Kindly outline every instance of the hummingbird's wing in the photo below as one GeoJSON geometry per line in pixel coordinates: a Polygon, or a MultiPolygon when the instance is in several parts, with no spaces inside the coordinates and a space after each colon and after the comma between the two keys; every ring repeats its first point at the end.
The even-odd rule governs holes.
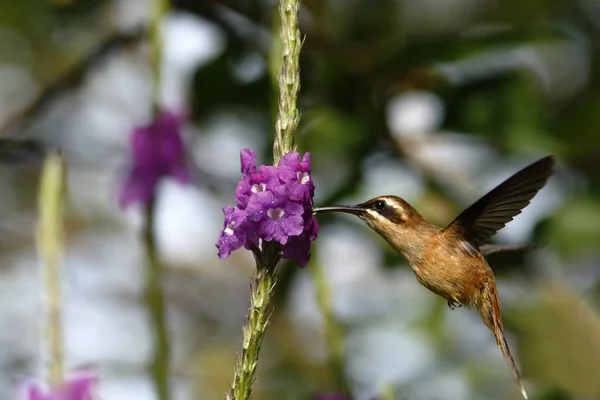
{"type": "Polygon", "coordinates": [[[536,194],[545,184],[547,180],[552,174],[555,161],[553,156],[547,156],[528,166],[513,175],[466,209],[447,226],[444,231],[450,230],[463,236],[466,241],[477,249],[489,241],[496,232],[501,229],[525,208],[536,194]]]}

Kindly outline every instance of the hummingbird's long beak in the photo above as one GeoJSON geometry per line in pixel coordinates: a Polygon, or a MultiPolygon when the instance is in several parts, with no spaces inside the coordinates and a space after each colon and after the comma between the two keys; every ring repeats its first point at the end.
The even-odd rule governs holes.
{"type": "Polygon", "coordinates": [[[359,206],[332,206],[330,207],[318,207],[313,209],[314,214],[325,212],[340,212],[358,215],[362,214],[365,211],[363,207],[359,206]]]}

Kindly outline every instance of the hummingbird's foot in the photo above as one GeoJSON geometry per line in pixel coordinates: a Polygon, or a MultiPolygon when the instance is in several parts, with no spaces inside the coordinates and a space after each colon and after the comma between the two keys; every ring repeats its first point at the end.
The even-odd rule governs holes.
{"type": "Polygon", "coordinates": [[[453,300],[448,300],[448,307],[452,310],[456,309],[454,308],[459,308],[463,305],[453,300]]]}

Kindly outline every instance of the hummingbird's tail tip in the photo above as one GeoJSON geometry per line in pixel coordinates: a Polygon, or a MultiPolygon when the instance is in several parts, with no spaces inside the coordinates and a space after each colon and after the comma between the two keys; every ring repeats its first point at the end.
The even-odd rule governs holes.
{"type": "Polygon", "coordinates": [[[521,392],[524,398],[524,399],[528,399],[528,396],[523,386],[521,384],[521,392]]]}

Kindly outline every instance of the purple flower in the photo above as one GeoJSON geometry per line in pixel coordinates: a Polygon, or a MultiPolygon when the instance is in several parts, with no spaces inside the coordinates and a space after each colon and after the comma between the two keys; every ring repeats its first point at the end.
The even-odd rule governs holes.
{"type": "Polygon", "coordinates": [[[96,399],[94,391],[97,384],[97,379],[96,375],[88,371],[79,371],[73,373],[61,384],[57,386],[51,387],[42,384],[38,382],[28,381],[23,384],[21,391],[20,400],[92,400],[96,399]]]}
{"type": "Polygon", "coordinates": [[[292,152],[283,156],[280,162],[280,171],[279,176],[289,183],[291,187],[289,195],[290,199],[298,201],[299,200],[304,200],[311,201],[314,196],[314,184],[310,175],[310,153],[306,153],[301,161],[299,153],[292,152]]]}
{"type": "Polygon", "coordinates": [[[256,169],[256,154],[253,150],[249,149],[245,149],[240,152],[241,171],[244,176],[248,174],[253,173],[256,169]]]}
{"type": "Polygon", "coordinates": [[[180,135],[180,128],[184,118],[162,109],[151,124],[135,128],[131,140],[131,148],[133,161],[131,170],[121,190],[119,202],[121,206],[125,207],[133,203],[149,204],[154,196],[157,185],[162,178],[169,176],[184,184],[190,182],[190,175],[186,165],[184,144],[180,135]]]}
{"type": "Polygon", "coordinates": [[[283,188],[278,178],[275,167],[269,166],[260,166],[258,169],[244,176],[236,188],[236,201],[237,207],[243,210],[248,206],[249,199],[254,195],[258,193],[262,193],[267,191],[274,192],[280,192],[283,188]]]}
{"type": "Polygon", "coordinates": [[[251,225],[252,225],[247,219],[245,211],[229,206],[222,209],[225,215],[224,228],[218,240],[217,245],[220,258],[225,258],[229,256],[231,252],[249,244],[253,244],[258,245],[258,240],[251,225]]]}
{"type": "Polygon", "coordinates": [[[243,210],[247,207],[249,199],[255,194],[264,192],[268,190],[274,192],[281,191],[281,183],[277,174],[277,168],[272,166],[264,166],[256,167],[256,153],[250,149],[243,149],[240,156],[242,177],[236,189],[236,203],[238,208],[243,210]]]}
{"type": "Polygon", "coordinates": [[[312,241],[316,239],[319,227],[317,220],[311,214],[307,221],[304,223],[305,228],[302,234],[298,236],[294,236],[290,238],[288,245],[283,248],[283,258],[293,260],[297,262],[300,268],[302,268],[309,262],[311,255],[310,246],[312,241]]]}
{"type": "Polygon", "coordinates": [[[257,231],[261,233],[261,239],[268,241],[275,240],[284,246],[287,242],[289,237],[299,235],[303,232],[304,224],[304,220],[302,216],[304,212],[304,208],[302,204],[295,202],[288,201],[285,195],[276,195],[270,191],[265,191],[256,194],[250,198],[246,211],[248,219],[257,223],[257,231]]]}
{"type": "Polygon", "coordinates": [[[341,394],[335,393],[331,393],[327,394],[319,394],[313,397],[313,400],[349,400],[347,397],[341,394]]]}
{"type": "Polygon", "coordinates": [[[318,225],[312,214],[314,190],[314,185],[310,176],[310,154],[306,153],[301,160],[299,152],[286,153],[277,166],[256,165],[256,153],[250,149],[243,149],[240,156],[242,177],[236,189],[236,207],[224,207],[225,219],[224,228],[216,244],[221,258],[225,258],[232,252],[244,246],[258,245],[258,239],[268,242],[274,240],[283,246],[283,258],[294,260],[302,267],[310,260],[310,245],[317,237],[318,225]]]}

